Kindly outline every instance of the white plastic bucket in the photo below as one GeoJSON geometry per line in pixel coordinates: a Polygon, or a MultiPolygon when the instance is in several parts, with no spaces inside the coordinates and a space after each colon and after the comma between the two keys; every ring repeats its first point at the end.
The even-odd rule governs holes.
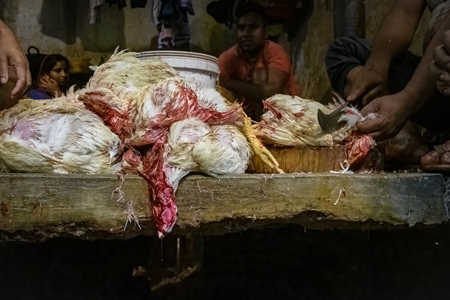
{"type": "Polygon", "coordinates": [[[201,88],[215,88],[219,74],[218,59],[213,56],[201,53],[181,51],[146,51],[135,54],[137,58],[142,60],[156,58],[161,59],[166,62],[172,67],[179,72],[180,76],[184,77],[187,79],[198,83],[201,88]]]}

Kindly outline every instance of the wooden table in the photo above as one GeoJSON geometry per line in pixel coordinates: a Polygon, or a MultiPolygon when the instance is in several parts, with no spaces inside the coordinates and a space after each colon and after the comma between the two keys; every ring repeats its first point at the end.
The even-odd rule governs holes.
{"type": "MultiPolygon", "coordinates": [[[[172,234],[183,235],[191,232],[208,235],[216,235],[269,226],[283,226],[287,224],[296,224],[313,229],[334,229],[358,228],[362,230],[382,228],[408,228],[412,226],[430,226],[447,222],[449,218],[445,196],[446,184],[443,176],[438,174],[412,173],[344,174],[317,173],[294,173],[281,175],[261,174],[249,174],[214,178],[202,175],[190,175],[181,182],[176,195],[179,212],[179,218],[172,234]]],[[[0,174],[0,241],[41,241],[56,237],[72,237],[84,239],[124,239],[142,235],[156,236],[151,216],[147,186],[144,180],[137,176],[130,176],[123,182],[114,176],[27,174],[0,174]],[[127,223],[131,211],[136,215],[139,225],[131,219],[127,223]],[[118,200],[120,193],[115,192],[122,184],[123,198],[118,200]]]]}

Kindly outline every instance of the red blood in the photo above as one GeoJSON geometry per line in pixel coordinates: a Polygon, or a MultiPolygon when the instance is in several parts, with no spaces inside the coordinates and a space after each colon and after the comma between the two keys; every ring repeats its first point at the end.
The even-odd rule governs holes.
{"type": "Polygon", "coordinates": [[[130,135],[133,129],[133,124],[131,119],[130,119],[128,111],[121,111],[111,106],[112,99],[108,97],[109,96],[102,92],[89,92],[84,95],[80,96],[79,99],[81,101],[85,104],[86,108],[95,113],[104,121],[106,126],[114,133],[118,135],[121,139],[130,135]]]}
{"type": "Polygon", "coordinates": [[[143,169],[137,172],[147,181],[152,204],[152,209],[155,225],[158,231],[158,235],[161,239],[170,232],[176,222],[177,216],[177,209],[175,201],[174,190],[172,186],[168,183],[166,174],[163,170],[164,162],[164,154],[165,144],[167,140],[167,136],[154,144],[152,150],[148,152],[142,161],[143,169]]]}
{"type": "Polygon", "coordinates": [[[138,169],[141,164],[141,161],[140,154],[130,149],[131,150],[127,150],[123,155],[123,160],[128,163],[130,167],[136,170],[138,169]]]}
{"type": "Polygon", "coordinates": [[[266,109],[272,112],[277,119],[282,119],[283,116],[282,116],[281,112],[280,112],[272,105],[267,101],[264,101],[263,104],[266,109]]]}
{"type": "Polygon", "coordinates": [[[116,133],[129,150],[123,154],[124,161],[128,164],[127,168],[132,168],[148,182],[154,220],[160,239],[171,231],[177,220],[177,210],[173,186],[170,185],[165,172],[165,159],[164,155],[170,126],[174,123],[188,118],[195,117],[211,125],[222,124],[242,124],[244,115],[240,113],[240,105],[235,105],[225,112],[220,112],[211,108],[205,108],[200,105],[196,94],[193,90],[180,83],[176,88],[175,92],[169,90],[162,85],[157,88],[152,96],[152,100],[159,109],[154,116],[138,124],[135,123],[128,110],[121,111],[114,102],[114,97],[103,92],[90,92],[79,99],[85,103],[86,107],[102,118],[112,132],[116,133]]]}
{"type": "Polygon", "coordinates": [[[345,142],[347,150],[347,154],[348,162],[350,165],[359,163],[366,157],[369,152],[376,144],[375,140],[371,137],[367,135],[358,135],[354,134],[349,137],[345,142]]]}

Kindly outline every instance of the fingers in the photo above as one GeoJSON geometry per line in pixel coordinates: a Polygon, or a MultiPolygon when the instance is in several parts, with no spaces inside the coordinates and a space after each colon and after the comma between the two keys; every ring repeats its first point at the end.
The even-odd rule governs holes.
{"type": "Polygon", "coordinates": [[[356,86],[355,88],[351,87],[351,88],[347,97],[347,101],[354,101],[359,98],[359,97],[365,93],[366,87],[364,86],[356,86]]]}
{"type": "Polygon", "coordinates": [[[442,94],[446,96],[450,96],[450,87],[448,83],[447,82],[437,81],[436,85],[438,89],[442,94]]]}
{"type": "Polygon", "coordinates": [[[11,73],[13,72],[15,73],[13,77],[16,79],[16,83],[14,88],[11,92],[11,97],[13,98],[17,98],[22,96],[26,91],[31,84],[31,75],[29,70],[28,63],[25,59],[19,59],[18,61],[11,64],[11,73]]]}
{"type": "Polygon", "coordinates": [[[376,87],[367,92],[363,99],[362,103],[364,106],[366,105],[375,98],[379,96],[385,92],[385,87],[384,89],[381,85],[377,85],[376,87]]]}
{"type": "Polygon", "coordinates": [[[357,132],[361,134],[365,134],[370,136],[374,138],[376,141],[380,141],[384,140],[393,136],[392,131],[384,128],[382,120],[378,118],[374,118],[376,119],[367,120],[363,122],[358,123],[357,126],[357,132]]]}
{"type": "Polygon", "coordinates": [[[29,88],[30,88],[32,84],[32,77],[31,75],[29,66],[28,66],[26,74],[27,74],[27,91],[28,89],[29,88]]]}
{"type": "Polygon", "coordinates": [[[17,81],[15,86],[11,93],[11,97],[14,98],[22,96],[26,90],[27,86],[27,84],[26,79],[22,78],[19,78],[17,81]]]}
{"type": "Polygon", "coordinates": [[[434,49],[434,53],[433,55],[435,63],[436,64],[440,67],[446,71],[449,71],[450,69],[450,55],[448,51],[446,49],[444,45],[440,45],[434,49]]]}
{"type": "Polygon", "coordinates": [[[448,72],[441,67],[436,61],[432,61],[429,65],[429,68],[430,72],[431,72],[442,81],[447,81],[444,79],[450,79],[448,72]]]}
{"type": "Polygon", "coordinates": [[[447,52],[450,53],[450,30],[447,31],[443,34],[442,39],[443,45],[447,52]]]}
{"type": "Polygon", "coordinates": [[[379,130],[380,124],[380,120],[377,118],[373,118],[375,119],[368,119],[362,122],[357,123],[357,131],[362,134],[370,134],[374,132],[379,130]]]}
{"type": "Polygon", "coordinates": [[[379,84],[375,84],[369,85],[365,83],[365,84],[355,86],[354,88],[351,88],[349,94],[347,98],[348,101],[357,101],[360,97],[364,97],[362,99],[362,104],[365,105],[385,91],[385,88],[381,85],[379,84]]]}
{"type": "Polygon", "coordinates": [[[378,117],[371,119],[367,119],[362,122],[356,123],[356,131],[361,134],[365,134],[371,136],[377,141],[382,141],[386,139],[394,137],[397,133],[397,127],[393,124],[387,126],[386,120],[382,117],[378,117]]]}
{"type": "MultiPolygon", "coordinates": [[[[361,134],[365,134],[369,135],[375,139],[375,140],[380,141],[386,138],[389,133],[386,129],[384,125],[384,119],[379,117],[375,117],[377,118],[367,119],[362,122],[357,123],[356,128],[357,132],[361,134]]],[[[363,108],[360,112],[365,116],[371,113],[379,114],[379,106],[371,103],[363,108]]]]}
{"type": "Polygon", "coordinates": [[[438,79],[436,85],[438,89],[443,95],[450,96],[450,72],[448,72],[441,67],[435,62],[437,61],[434,61],[430,63],[429,68],[432,73],[438,77],[438,79]]]}
{"type": "Polygon", "coordinates": [[[0,82],[1,84],[5,84],[7,83],[9,78],[8,65],[7,57],[6,56],[0,55],[0,82]]]}
{"type": "Polygon", "coordinates": [[[29,76],[28,66],[25,64],[17,64],[15,69],[17,76],[17,81],[15,87],[11,93],[11,96],[14,98],[18,96],[22,96],[31,84],[30,75],[29,76]]]}

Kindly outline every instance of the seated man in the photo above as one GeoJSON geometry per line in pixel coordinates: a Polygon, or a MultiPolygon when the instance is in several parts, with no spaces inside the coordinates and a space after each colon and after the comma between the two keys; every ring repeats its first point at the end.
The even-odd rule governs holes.
{"type": "Polygon", "coordinates": [[[276,94],[280,94],[300,95],[296,86],[292,68],[289,56],[281,46],[271,41],[267,40],[266,19],[264,8],[260,5],[255,3],[247,3],[237,12],[237,27],[238,43],[220,55],[219,60],[220,75],[219,84],[224,87],[234,92],[238,95],[239,101],[243,103],[243,108],[247,115],[256,121],[259,121],[263,112],[263,100],[276,94]]]}
{"type": "MultiPolygon", "coordinates": [[[[338,91],[349,101],[357,101],[363,105],[362,114],[376,113],[377,117],[358,124],[359,133],[372,135],[376,140],[381,141],[394,137],[405,127],[405,131],[412,126],[404,126],[410,120],[430,131],[441,133],[450,129],[450,119],[447,114],[450,109],[450,99],[440,93],[436,87],[436,79],[428,67],[433,58],[433,51],[439,44],[444,32],[450,28],[450,18],[448,13],[450,9],[450,2],[423,0],[396,0],[381,26],[372,45],[365,40],[352,37],[342,37],[335,40],[331,45],[328,51],[326,61],[328,75],[333,88],[338,91]],[[410,45],[423,13],[427,5],[432,13],[429,30],[424,43],[424,53],[422,58],[406,51],[410,45]]],[[[396,145],[397,150],[402,146],[404,151],[398,151],[398,157],[405,159],[405,155],[410,155],[406,163],[413,164],[419,163],[422,156],[429,151],[428,144],[432,142],[428,137],[427,143],[419,142],[419,137],[408,139],[402,133],[404,145],[396,145]]]]}

